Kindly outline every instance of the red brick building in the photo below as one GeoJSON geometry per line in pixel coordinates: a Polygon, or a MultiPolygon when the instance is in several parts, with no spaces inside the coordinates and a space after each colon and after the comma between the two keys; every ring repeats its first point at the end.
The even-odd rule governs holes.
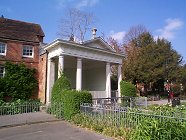
{"type": "Polygon", "coordinates": [[[40,46],[43,42],[44,33],[40,25],[39,24],[31,23],[15,20],[9,19],[2,17],[0,19],[0,77],[3,77],[5,72],[5,68],[4,68],[3,64],[8,61],[15,63],[23,63],[27,66],[31,68],[35,68],[37,71],[37,77],[39,81],[39,73],[38,75],[39,67],[39,48],[40,46]]]}
{"type": "Polygon", "coordinates": [[[86,90],[90,91],[93,97],[96,98],[100,97],[101,98],[105,97],[107,98],[111,97],[111,71],[110,67],[114,65],[118,66],[118,95],[120,98],[120,82],[122,78],[121,68],[122,60],[124,56],[123,54],[119,54],[108,44],[101,38],[96,36],[96,29],[93,30],[93,36],[91,40],[88,40],[80,44],[76,42],[59,39],[57,39],[52,42],[48,44],[44,44],[43,41],[44,33],[39,24],[30,23],[14,20],[4,18],[0,18],[0,77],[3,77],[6,71],[3,65],[5,62],[10,61],[14,63],[25,63],[25,65],[31,68],[35,68],[37,71],[38,85],[39,87],[36,96],[41,102],[49,104],[51,100],[51,90],[54,83],[61,75],[62,70],[66,74],[72,84],[71,85],[71,89],[82,90],[86,90]]]}

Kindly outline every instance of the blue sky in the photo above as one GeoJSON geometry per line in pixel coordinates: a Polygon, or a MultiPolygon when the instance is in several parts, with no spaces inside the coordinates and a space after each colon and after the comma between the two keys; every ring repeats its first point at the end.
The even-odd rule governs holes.
{"type": "MultiPolygon", "coordinates": [[[[57,35],[58,30],[59,32],[60,19],[64,17],[67,9],[70,8],[77,8],[83,11],[93,12],[96,18],[96,22],[94,26],[98,29],[97,34],[101,36],[103,32],[107,36],[112,36],[116,39],[121,42],[123,37],[130,27],[141,24],[145,26],[155,37],[163,37],[167,39],[172,42],[172,47],[176,50],[183,56],[186,62],[186,10],[185,6],[186,4],[186,0],[1,0],[0,7],[0,14],[7,18],[20,20],[37,23],[41,25],[44,31],[46,36],[44,40],[47,44],[48,43],[59,37],[57,35]]],[[[91,33],[87,37],[87,39],[90,39],[91,33]]]]}

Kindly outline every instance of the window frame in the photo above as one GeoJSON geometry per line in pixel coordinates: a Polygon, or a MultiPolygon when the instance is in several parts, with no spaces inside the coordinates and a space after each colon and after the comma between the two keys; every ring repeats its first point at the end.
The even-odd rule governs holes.
{"type": "Polygon", "coordinates": [[[0,47],[2,43],[3,46],[4,44],[5,50],[4,51],[6,52],[2,53],[0,51],[0,55],[6,56],[7,48],[7,44],[2,42],[0,42],[0,47]]]}
{"type": "MultiPolygon", "coordinates": [[[[24,57],[33,58],[34,56],[34,47],[30,45],[23,45],[22,52],[22,56],[24,57]],[[32,49],[32,55],[25,55],[24,52],[25,47],[31,47],[32,49]]],[[[28,53],[30,53],[29,51],[28,53]]]]}
{"type": "MultiPolygon", "coordinates": [[[[5,67],[2,65],[0,65],[0,69],[3,68],[3,72],[4,73],[0,73],[0,78],[3,78],[5,75],[5,67]],[[1,75],[2,75],[2,76],[1,77],[1,75]]],[[[1,72],[1,69],[0,71],[1,72]]]]}

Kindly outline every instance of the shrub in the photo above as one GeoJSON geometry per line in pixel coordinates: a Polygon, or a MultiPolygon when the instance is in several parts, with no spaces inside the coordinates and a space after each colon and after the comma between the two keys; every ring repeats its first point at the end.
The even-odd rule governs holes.
{"type": "Polygon", "coordinates": [[[7,115],[12,114],[10,115],[25,113],[32,112],[36,112],[40,110],[40,105],[42,104],[38,101],[40,100],[33,100],[31,99],[26,101],[18,99],[19,100],[16,100],[12,102],[6,102],[0,101],[1,112],[0,113],[2,115],[7,115]]]}
{"type": "Polygon", "coordinates": [[[53,86],[52,91],[52,97],[51,101],[54,102],[60,102],[61,100],[61,95],[64,90],[69,90],[70,88],[70,83],[66,76],[62,73],[61,77],[57,79],[53,86]]]}
{"type": "Polygon", "coordinates": [[[136,90],[135,85],[132,84],[132,83],[124,81],[122,81],[120,82],[121,88],[121,95],[124,96],[136,96],[136,90]]]}
{"type": "Polygon", "coordinates": [[[64,117],[66,120],[70,120],[72,116],[78,113],[80,113],[80,104],[83,103],[92,103],[92,97],[90,93],[86,91],[82,91],[70,90],[65,90],[67,91],[63,91],[61,95],[62,95],[63,109],[64,117]]]}
{"type": "Polygon", "coordinates": [[[145,118],[147,119],[142,120],[140,124],[133,130],[130,136],[130,139],[133,140],[143,140],[141,139],[147,140],[145,139],[154,140],[181,140],[186,139],[186,124],[178,121],[176,119],[173,121],[165,121],[158,120],[154,118],[148,118],[150,119],[145,118]]]}
{"type": "Polygon", "coordinates": [[[72,122],[77,125],[80,126],[88,128],[95,131],[111,137],[116,137],[114,138],[122,139],[122,140],[126,138],[129,134],[129,130],[123,127],[117,127],[107,124],[107,122],[105,121],[101,121],[100,122],[99,117],[94,117],[96,118],[89,116],[91,115],[81,114],[77,114],[72,117],[72,122]]]}
{"type": "Polygon", "coordinates": [[[1,77],[0,79],[0,101],[3,100],[4,94],[4,81],[1,77]]]}
{"type": "Polygon", "coordinates": [[[5,65],[6,72],[4,78],[2,78],[4,85],[3,85],[4,87],[2,91],[1,89],[1,94],[3,91],[4,95],[4,96],[8,96],[10,97],[14,100],[20,99],[22,100],[26,100],[30,98],[37,88],[37,81],[35,77],[35,69],[31,69],[27,68],[24,64],[17,65],[19,64],[13,64],[9,62],[8,61],[5,65]]]}

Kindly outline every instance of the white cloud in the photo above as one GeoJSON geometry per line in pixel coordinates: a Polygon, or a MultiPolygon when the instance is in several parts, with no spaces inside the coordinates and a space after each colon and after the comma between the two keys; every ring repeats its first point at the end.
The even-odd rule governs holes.
{"type": "Polygon", "coordinates": [[[57,0],[57,7],[56,5],[57,9],[61,9],[67,6],[68,4],[69,3],[73,0],[57,0]]]}
{"type": "Polygon", "coordinates": [[[126,33],[125,31],[118,32],[114,32],[113,29],[110,33],[111,37],[118,41],[118,42],[122,43],[124,37],[126,33]]]}
{"type": "Polygon", "coordinates": [[[183,21],[177,18],[173,19],[170,18],[165,21],[166,23],[166,25],[164,27],[157,30],[155,31],[160,33],[158,34],[160,35],[156,35],[155,38],[163,38],[170,39],[170,40],[175,38],[175,32],[181,28],[182,26],[183,28],[184,23],[183,21]]]}
{"type": "Polygon", "coordinates": [[[59,9],[69,6],[67,7],[71,6],[69,7],[75,7],[79,9],[83,7],[91,7],[97,4],[100,0],[77,0],[79,1],[75,0],[57,0],[57,8],[59,9]]]}
{"type": "Polygon", "coordinates": [[[90,7],[95,5],[100,1],[98,0],[80,0],[80,2],[75,6],[78,8],[86,7],[90,7]]]}

